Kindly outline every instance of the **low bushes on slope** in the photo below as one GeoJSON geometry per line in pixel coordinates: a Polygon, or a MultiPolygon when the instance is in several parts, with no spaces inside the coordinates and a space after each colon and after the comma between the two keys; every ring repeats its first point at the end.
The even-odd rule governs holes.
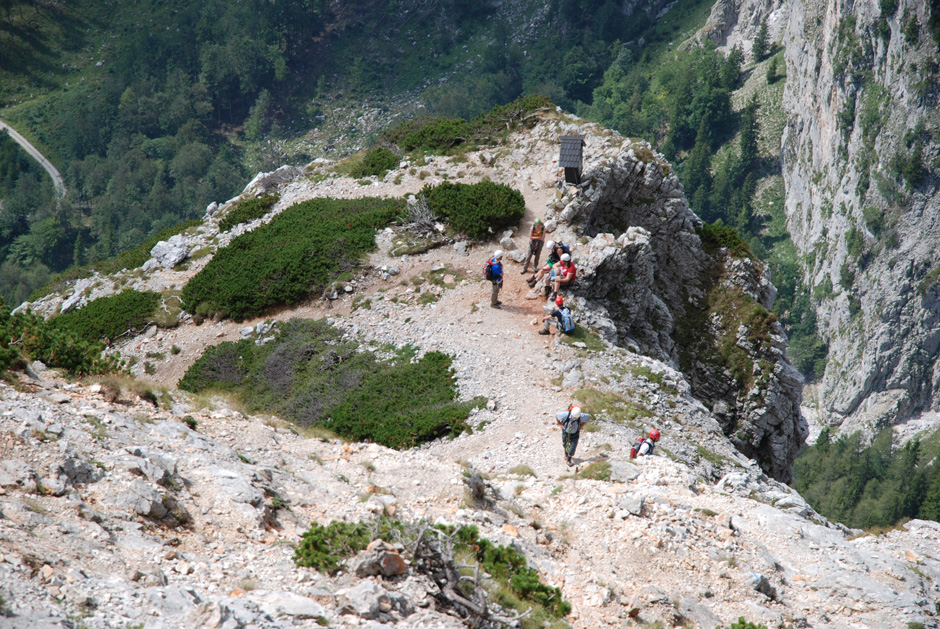
{"type": "MultiPolygon", "coordinates": [[[[541,583],[538,573],[527,565],[526,557],[513,547],[498,545],[480,536],[476,525],[457,527],[439,525],[431,527],[410,525],[394,520],[384,518],[371,523],[364,522],[352,523],[334,521],[325,526],[313,523],[295,551],[295,562],[298,566],[311,567],[324,572],[335,573],[341,566],[341,562],[363,550],[375,539],[403,543],[407,548],[418,549],[428,536],[439,542],[429,549],[444,547],[433,564],[438,567],[440,561],[459,557],[462,563],[476,564],[487,577],[482,582],[494,601],[502,606],[522,612],[531,609],[529,616],[523,622],[522,627],[542,627],[554,618],[562,618],[571,612],[571,604],[563,600],[561,590],[541,583]]],[[[413,557],[412,565],[420,572],[428,565],[418,557],[413,557]]],[[[442,578],[440,571],[434,578],[442,578]]]]}
{"type": "Polygon", "coordinates": [[[373,198],[342,200],[323,198],[299,203],[278,214],[272,221],[236,238],[226,247],[219,250],[209,264],[188,282],[183,292],[183,305],[188,312],[199,314],[213,313],[231,317],[237,321],[262,314],[273,307],[298,303],[342,273],[354,269],[363,253],[375,247],[374,232],[402,215],[405,203],[401,200],[373,198]]]}
{"type": "Polygon", "coordinates": [[[275,194],[272,194],[261,197],[243,199],[233,206],[219,223],[219,228],[220,232],[225,232],[235,226],[264,216],[279,199],[279,195],[275,194]]]}
{"type": "Polygon", "coordinates": [[[407,120],[382,134],[384,139],[397,145],[404,151],[422,150],[434,153],[445,153],[451,151],[456,147],[471,147],[494,140],[498,136],[506,133],[528,114],[538,109],[554,106],[548,97],[532,94],[517,99],[507,104],[494,107],[491,111],[469,121],[459,118],[453,118],[430,116],[407,120]]]}
{"type": "Polygon", "coordinates": [[[374,176],[381,178],[390,170],[398,167],[400,160],[393,152],[386,148],[378,147],[371,149],[364,154],[359,162],[354,165],[350,171],[350,175],[355,178],[360,178],[374,176]]]}
{"type": "Polygon", "coordinates": [[[302,426],[322,426],[348,439],[375,442],[393,448],[408,448],[442,436],[459,434],[467,428],[465,421],[475,403],[457,403],[457,388],[451,368],[451,357],[439,352],[430,352],[420,359],[415,359],[413,347],[392,351],[385,361],[368,351],[360,351],[360,344],[354,340],[344,340],[341,334],[322,320],[317,321],[296,319],[279,325],[272,341],[258,347],[251,339],[209,347],[179,382],[179,388],[194,392],[215,388],[240,392],[252,409],[273,412],[302,426]]]}
{"type": "Polygon", "coordinates": [[[107,373],[118,370],[120,365],[117,357],[101,355],[105,347],[104,341],[81,338],[68,330],[55,327],[41,317],[30,312],[20,312],[12,316],[0,300],[0,375],[12,368],[20,367],[27,361],[40,360],[50,367],[64,369],[74,375],[107,373]]]}
{"type": "Polygon", "coordinates": [[[474,238],[485,238],[490,232],[490,228],[494,231],[518,224],[525,212],[525,202],[520,192],[507,186],[486,181],[471,185],[445,182],[435,186],[426,186],[422,191],[432,211],[438,216],[447,220],[452,227],[474,238]]]}
{"type": "Polygon", "coordinates": [[[116,295],[96,299],[80,309],[63,314],[51,320],[50,325],[53,329],[74,335],[79,338],[89,342],[100,340],[113,340],[129,331],[136,332],[153,322],[156,308],[162,297],[158,293],[126,290],[116,295]]]}

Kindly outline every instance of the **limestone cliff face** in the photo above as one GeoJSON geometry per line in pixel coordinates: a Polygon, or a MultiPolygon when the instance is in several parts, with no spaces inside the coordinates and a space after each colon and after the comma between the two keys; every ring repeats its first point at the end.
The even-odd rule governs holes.
{"type": "Polygon", "coordinates": [[[733,255],[725,248],[703,246],[701,220],[689,210],[682,188],[668,164],[645,143],[627,144],[619,155],[586,174],[582,192],[569,191],[554,206],[558,218],[588,240],[576,255],[580,276],[575,292],[587,302],[592,325],[606,334],[609,340],[673,363],[685,373],[692,386],[693,394],[709,406],[725,433],[742,453],[757,460],[766,473],[783,482],[792,481],[792,464],[809,431],[799,411],[802,379],[786,358],[786,336],[769,311],[776,293],[759,262],[733,255]]]}
{"type": "Polygon", "coordinates": [[[782,42],[786,49],[787,79],[784,105],[789,117],[782,145],[788,224],[793,241],[804,257],[806,280],[812,288],[822,332],[831,345],[827,369],[816,393],[821,420],[847,431],[874,429],[940,407],[940,288],[936,285],[940,267],[940,195],[936,171],[940,152],[937,44],[926,27],[931,13],[926,3],[900,0],[894,13],[883,14],[877,1],[794,0],[789,6],[789,18],[782,42]]]}

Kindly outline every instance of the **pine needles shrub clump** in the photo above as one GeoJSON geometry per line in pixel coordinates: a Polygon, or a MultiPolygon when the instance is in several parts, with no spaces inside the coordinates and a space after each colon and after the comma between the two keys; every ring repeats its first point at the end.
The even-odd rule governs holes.
{"type": "Polygon", "coordinates": [[[111,341],[129,331],[136,332],[153,322],[156,308],[161,298],[160,294],[153,292],[140,292],[132,290],[126,290],[116,295],[96,299],[80,309],[66,313],[52,319],[49,323],[52,329],[72,334],[78,338],[88,342],[103,340],[111,341]]]}
{"type": "Polygon", "coordinates": [[[353,178],[360,178],[372,176],[381,178],[389,171],[398,167],[400,160],[393,152],[386,148],[379,147],[371,149],[365,153],[360,162],[353,167],[350,173],[353,178]]]}
{"type": "Polygon", "coordinates": [[[73,375],[101,374],[116,371],[120,368],[120,360],[114,356],[101,356],[106,344],[102,341],[84,339],[67,330],[57,328],[41,317],[28,311],[12,315],[0,300],[0,375],[12,368],[22,368],[28,361],[40,360],[50,367],[64,369],[73,375]]]}
{"type": "Polygon", "coordinates": [[[275,413],[299,425],[324,427],[350,440],[373,442],[397,449],[409,448],[443,436],[457,435],[467,429],[466,420],[472,408],[482,402],[460,402],[449,355],[431,351],[420,359],[415,358],[415,348],[387,349],[385,360],[360,348],[359,341],[346,339],[323,320],[316,321],[295,319],[277,326],[274,340],[257,347],[252,339],[225,343],[207,349],[179,382],[179,388],[193,392],[218,389],[240,392],[252,410],[275,413]]]}
{"type": "Polygon", "coordinates": [[[189,281],[183,291],[183,304],[186,311],[196,314],[213,314],[230,317],[237,321],[260,315],[274,307],[299,303],[337,276],[356,267],[364,253],[375,248],[374,231],[403,216],[405,203],[398,199],[367,198],[343,200],[321,198],[305,201],[283,211],[266,224],[233,240],[228,246],[220,249],[209,263],[189,281]]]}
{"type": "MultiPolygon", "coordinates": [[[[458,528],[445,525],[430,527],[452,538],[454,555],[466,563],[475,562],[492,581],[485,587],[496,592],[496,602],[505,607],[511,607],[521,611],[531,606],[539,608],[533,616],[544,622],[553,618],[562,618],[571,612],[571,605],[563,599],[559,588],[546,585],[540,581],[537,571],[529,567],[525,556],[513,547],[500,545],[480,536],[478,528],[472,525],[458,528]]],[[[342,567],[342,562],[365,549],[373,539],[382,539],[389,542],[401,542],[407,547],[413,547],[425,526],[406,524],[386,517],[372,522],[346,522],[334,521],[325,526],[315,523],[302,536],[302,541],[295,551],[295,562],[297,566],[314,568],[321,572],[333,574],[342,567]]]]}
{"type": "Polygon", "coordinates": [[[265,196],[241,200],[230,209],[224,218],[220,221],[219,226],[220,232],[225,232],[238,225],[262,217],[268,212],[279,199],[279,195],[275,194],[265,195],[265,196]]]}
{"type": "Polygon", "coordinates": [[[471,185],[446,182],[433,186],[426,186],[422,191],[431,209],[436,215],[446,219],[453,228],[475,238],[484,238],[490,233],[511,226],[517,225],[525,213],[525,201],[520,192],[508,186],[487,181],[471,185]]]}

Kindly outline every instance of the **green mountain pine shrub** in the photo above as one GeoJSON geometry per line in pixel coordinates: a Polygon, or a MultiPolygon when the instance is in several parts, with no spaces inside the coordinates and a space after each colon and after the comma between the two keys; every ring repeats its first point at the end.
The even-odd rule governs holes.
{"type": "Polygon", "coordinates": [[[406,151],[411,151],[419,148],[431,151],[438,151],[450,149],[466,141],[472,132],[472,127],[466,120],[459,118],[433,117],[423,117],[404,122],[384,135],[386,139],[396,144],[406,151]]]}
{"type": "Polygon", "coordinates": [[[275,194],[270,194],[265,196],[241,200],[230,209],[224,218],[220,221],[219,226],[220,232],[224,232],[239,224],[247,222],[264,216],[273,206],[279,199],[279,195],[275,194]]]}
{"type": "Polygon", "coordinates": [[[379,178],[383,177],[388,171],[398,167],[400,160],[393,152],[386,148],[380,147],[369,149],[362,158],[350,171],[350,175],[355,178],[360,178],[374,176],[379,178]]]}
{"type": "MultiPolygon", "coordinates": [[[[438,525],[432,528],[454,538],[454,555],[476,563],[497,585],[494,600],[501,605],[523,611],[532,606],[536,607],[534,616],[543,622],[552,618],[562,618],[571,612],[571,604],[563,600],[561,590],[541,583],[538,573],[527,565],[526,557],[513,547],[498,545],[480,536],[478,528],[472,525],[458,528],[444,525],[438,525]]],[[[334,521],[325,526],[314,523],[302,536],[302,540],[295,552],[295,562],[298,566],[315,568],[319,571],[331,574],[339,570],[344,560],[365,549],[372,540],[381,539],[391,542],[401,542],[407,547],[413,546],[424,527],[419,525],[410,525],[385,517],[370,523],[334,521]]]]}
{"type": "Polygon", "coordinates": [[[258,316],[276,306],[296,304],[323,287],[340,274],[355,269],[362,254],[375,248],[374,232],[402,216],[406,204],[401,200],[369,198],[350,200],[314,199],[294,205],[274,217],[272,221],[234,239],[227,247],[220,249],[209,263],[183,289],[183,305],[188,312],[202,314],[214,313],[241,321],[249,317],[258,316]]]}
{"type": "Polygon", "coordinates": [[[70,331],[57,328],[41,317],[28,311],[11,315],[6,307],[0,301],[0,375],[12,368],[21,368],[27,361],[40,360],[50,367],[64,369],[75,376],[115,372],[120,368],[119,358],[112,356],[101,356],[105,346],[103,341],[80,338],[70,331]]]}
{"type": "Polygon", "coordinates": [[[140,292],[132,290],[126,290],[116,295],[96,299],[80,309],[60,315],[50,320],[49,324],[52,329],[73,335],[88,342],[100,340],[113,340],[129,331],[135,332],[140,331],[149,324],[153,322],[156,308],[161,299],[160,294],[152,292],[140,292]]]}
{"type": "Polygon", "coordinates": [[[316,321],[295,319],[277,326],[274,340],[258,347],[251,339],[209,347],[179,382],[179,388],[194,392],[210,389],[223,389],[241,393],[251,409],[272,412],[302,426],[323,426],[348,439],[372,442],[399,449],[412,447],[442,436],[459,434],[467,429],[466,420],[472,408],[481,401],[459,402],[450,357],[440,352],[428,352],[422,359],[415,359],[415,349],[407,347],[389,352],[387,360],[380,360],[373,352],[361,351],[357,340],[344,340],[341,334],[322,320],[316,321]]]}
{"type": "Polygon", "coordinates": [[[522,193],[507,186],[486,181],[471,185],[445,182],[435,186],[425,186],[421,193],[426,197],[429,206],[435,214],[446,219],[453,228],[475,238],[484,238],[491,232],[518,224],[524,214],[525,204],[522,193]]]}

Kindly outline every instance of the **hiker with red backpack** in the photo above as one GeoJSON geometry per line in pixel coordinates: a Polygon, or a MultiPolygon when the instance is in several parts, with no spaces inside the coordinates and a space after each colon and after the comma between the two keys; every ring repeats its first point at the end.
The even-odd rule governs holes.
{"type": "Polygon", "coordinates": [[[648,438],[641,437],[636,440],[631,448],[630,454],[630,458],[634,459],[640,456],[652,456],[656,444],[662,435],[659,430],[654,429],[650,431],[648,438]]]}
{"type": "Polygon", "coordinates": [[[496,250],[492,258],[487,261],[484,270],[484,278],[492,282],[491,303],[492,308],[501,309],[501,302],[498,298],[499,292],[503,284],[503,273],[502,264],[503,250],[496,250]]]}
{"type": "Polygon", "coordinates": [[[581,426],[591,420],[591,416],[587,413],[583,413],[580,407],[572,405],[565,411],[556,413],[556,422],[562,429],[562,443],[566,462],[568,466],[574,465],[572,458],[576,450],[578,444],[581,426]]]}

